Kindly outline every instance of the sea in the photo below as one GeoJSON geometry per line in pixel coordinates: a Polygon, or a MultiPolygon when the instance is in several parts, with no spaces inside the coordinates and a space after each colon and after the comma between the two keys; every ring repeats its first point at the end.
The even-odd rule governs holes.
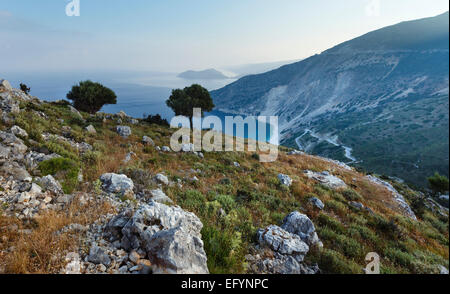
{"type": "MultiPolygon", "coordinates": [[[[66,99],[66,95],[72,87],[80,82],[88,79],[100,83],[114,91],[117,96],[117,104],[104,106],[101,111],[107,113],[115,113],[122,111],[135,118],[143,118],[149,115],[154,115],[158,114],[169,121],[174,117],[173,111],[166,104],[166,100],[170,97],[172,89],[182,88],[198,83],[210,91],[221,88],[235,81],[236,80],[231,78],[223,79],[211,79],[197,80],[185,79],[177,77],[177,73],[157,72],[134,72],[130,71],[116,72],[82,72],[72,71],[70,72],[30,72],[26,73],[20,72],[4,73],[5,78],[11,83],[13,87],[19,88],[19,84],[23,83],[32,89],[30,94],[46,101],[54,101],[66,99]]],[[[232,115],[216,110],[211,111],[204,116],[213,115],[218,116],[222,121],[222,125],[225,126],[225,117],[232,115]]],[[[253,130],[246,129],[244,135],[245,138],[257,139],[258,134],[253,130]]],[[[267,123],[267,132],[266,141],[269,141],[273,136],[274,127],[267,123]]],[[[232,134],[236,136],[236,130],[234,129],[232,134]]],[[[231,131],[227,133],[231,136],[231,131]]]]}

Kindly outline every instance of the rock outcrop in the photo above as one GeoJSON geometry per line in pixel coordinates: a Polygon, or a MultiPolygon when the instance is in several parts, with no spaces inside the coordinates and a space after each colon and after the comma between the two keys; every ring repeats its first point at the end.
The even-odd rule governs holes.
{"type": "Polygon", "coordinates": [[[107,225],[107,229],[111,235],[111,241],[120,240],[120,246],[127,251],[135,250],[138,251],[144,251],[153,265],[153,272],[158,273],[199,274],[208,273],[207,263],[207,258],[204,250],[200,232],[203,226],[200,220],[192,213],[187,212],[178,207],[170,207],[163,204],[152,201],[148,204],[141,205],[136,212],[125,211],[112,219],[107,225]]]}
{"type": "Polygon", "coordinates": [[[132,180],[125,175],[121,174],[110,173],[106,173],[101,176],[100,179],[103,185],[103,189],[107,192],[112,193],[119,194],[123,196],[129,196],[135,193],[133,193],[134,184],[132,180]]]}
{"type": "Polygon", "coordinates": [[[304,263],[304,259],[312,246],[323,246],[316,233],[314,225],[308,217],[297,212],[293,212],[285,218],[281,227],[275,225],[271,225],[263,229],[257,230],[258,244],[255,248],[253,255],[247,255],[246,258],[250,265],[250,271],[256,273],[279,274],[314,274],[319,272],[318,265],[308,265],[304,263]]]}
{"type": "Polygon", "coordinates": [[[319,182],[323,185],[332,189],[339,189],[346,188],[347,186],[344,181],[343,181],[339,178],[333,175],[326,171],[320,173],[311,171],[306,171],[305,173],[308,178],[315,180],[319,182]]]}
{"type": "Polygon", "coordinates": [[[412,210],[411,208],[404,198],[391,184],[376,177],[368,174],[367,178],[369,181],[385,188],[392,194],[393,198],[393,199],[400,207],[405,215],[410,218],[414,220],[418,220],[415,214],[412,210]]]}

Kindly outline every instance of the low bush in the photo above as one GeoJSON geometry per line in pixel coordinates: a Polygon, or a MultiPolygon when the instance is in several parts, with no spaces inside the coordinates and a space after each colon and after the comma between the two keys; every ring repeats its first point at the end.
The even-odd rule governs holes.
{"type": "Polygon", "coordinates": [[[39,169],[43,176],[49,175],[53,175],[60,182],[63,189],[64,193],[69,194],[73,192],[76,187],[78,183],[78,178],[79,168],[78,164],[74,161],[70,159],[59,157],[44,161],[39,164],[39,169]]]}

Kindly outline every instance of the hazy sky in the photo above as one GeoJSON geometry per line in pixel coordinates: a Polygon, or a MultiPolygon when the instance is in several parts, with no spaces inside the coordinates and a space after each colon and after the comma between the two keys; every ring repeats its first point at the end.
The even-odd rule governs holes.
{"type": "Polygon", "coordinates": [[[220,68],[232,65],[299,59],[321,52],[337,44],[375,29],[403,21],[436,15],[447,11],[449,5],[447,0],[293,0],[80,0],[81,8],[79,17],[68,17],[65,9],[70,0],[0,0],[0,71],[47,70],[119,70],[179,71],[190,69],[220,68]]]}

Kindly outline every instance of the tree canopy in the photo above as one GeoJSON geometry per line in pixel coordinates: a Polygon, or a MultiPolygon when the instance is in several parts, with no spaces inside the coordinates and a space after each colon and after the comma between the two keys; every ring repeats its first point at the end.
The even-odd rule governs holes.
{"type": "Polygon", "coordinates": [[[73,106],[78,110],[93,114],[99,111],[104,105],[111,104],[116,104],[117,102],[116,98],[117,98],[116,94],[110,89],[98,83],[89,80],[78,83],[80,84],[73,86],[71,91],[67,94],[67,98],[73,101],[73,106]]]}
{"type": "Polygon", "coordinates": [[[201,86],[202,85],[194,84],[189,87],[182,89],[176,89],[172,91],[172,94],[166,102],[167,106],[168,106],[174,111],[176,115],[180,115],[189,117],[192,125],[193,109],[196,108],[201,108],[202,112],[201,115],[203,116],[205,111],[207,112],[213,110],[214,106],[213,101],[208,90],[201,86]]]}

